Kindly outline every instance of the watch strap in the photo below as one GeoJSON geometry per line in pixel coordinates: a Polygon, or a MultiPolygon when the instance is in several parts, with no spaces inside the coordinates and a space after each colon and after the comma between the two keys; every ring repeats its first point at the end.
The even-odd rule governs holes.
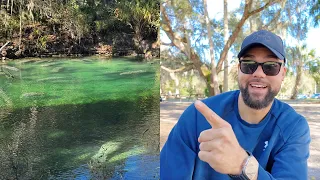
{"type": "Polygon", "coordinates": [[[245,162],[243,167],[242,168],[241,174],[239,175],[234,175],[228,174],[229,177],[233,180],[250,180],[248,176],[245,174],[245,170],[248,163],[251,157],[253,156],[251,152],[246,151],[248,155],[248,156],[245,162]]]}

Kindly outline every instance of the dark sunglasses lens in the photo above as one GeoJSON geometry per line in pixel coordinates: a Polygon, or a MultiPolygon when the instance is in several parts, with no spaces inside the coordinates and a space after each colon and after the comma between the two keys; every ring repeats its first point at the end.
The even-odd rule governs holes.
{"type": "Polygon", "coordinates": [[[266,75],[271,76],[275,76],[279,73],[281,66],[280,64],[272,62],[267,62],[263,64],[263,70],[266,75]]]}
{"type": "Polygon", "coordinates": [[[243,73],[246,74],[253,74],[256,70],[258,66],[258,64],[256,62],[252,61],[242,61],[240,64],[240,68],[243,73]]]}

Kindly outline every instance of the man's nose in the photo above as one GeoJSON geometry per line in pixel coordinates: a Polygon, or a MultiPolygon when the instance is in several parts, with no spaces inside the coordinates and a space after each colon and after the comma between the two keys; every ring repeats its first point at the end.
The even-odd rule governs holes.
{"type": "Polygon", "coordinates": [[[258,67],[254,73],[252,75],[255,77],[261,77],[259,78],[263,77],[266,77],[266,74],[264,73],[261,65],[258,65],[258,67]]]}

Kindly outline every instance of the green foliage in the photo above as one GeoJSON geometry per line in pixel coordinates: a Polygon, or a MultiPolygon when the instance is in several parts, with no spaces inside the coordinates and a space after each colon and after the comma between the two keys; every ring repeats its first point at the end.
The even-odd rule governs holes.
{"type": "Polygon", "coordinates": [[[49,36],[44,35],[46,36],[42,36],[39,38],[39,42],[38,45],[41,50],[45,50],[46,48],[48,37],[49,36]]]}
{"type": "Polygon", "coordinates": [[[308,62],[307,65],[309,69],[309,72],[315,81],[319,86],[320,82],[320,58],[319,58],[317,59],[316,59],[313,61],[308,62]]]}
{"type": "Polygon", "coordinates": [[[6,11],[0,10],[0,35],[3,37],[8,38],[12,37],[13,33],[13,32],[17,32],[19,29],[19,21],[18,17],[12,16],[9,15],[6,11]]]}
{"type": "Polygon", "coordinates": [[[315,27],[319,25],[320,19],[320,0],[317,0],[312,7],[310,11],[310,15],[313,19],[314,22],[313,23],[315,27]]]}
{"type": "Polygon", "coordinates": [[[119,20],[131,23],[132,22],[136,21],[137,22],[144,21],[150,23],[154,25],[159,25],[159,19],[157,16],[159,15],[159,11],[157,8],[159,7],[159,3],[157,1],[145,0],[136,0],[134,1],[121,1],[117,2],[117,11],[116,16],[119,20]]]}

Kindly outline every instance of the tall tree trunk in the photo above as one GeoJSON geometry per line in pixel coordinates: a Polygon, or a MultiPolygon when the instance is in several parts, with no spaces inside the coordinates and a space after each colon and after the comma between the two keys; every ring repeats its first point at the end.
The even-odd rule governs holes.
{"type": "Polygon", "coordinates": [[[206,21],[206,25],[208,33],[208,37],[210,49],[210,53],[211,67],[211,80],[210,85],[214,92],[210,91],[212,89],[209,89],[210,95],[215,95],[220,94],[218,81],[218,77],[217,75],[215,62],[214,53],[214,46],[212,38],[212,33],[209,18],[207,8],[207,0],[205,0],[203,1],[204,5],[204,14],[206,21]]]}
{"type": "Polygon", "coordinates": [[[147,48],[146,44],[143,44],[143,39],[141,29],[142,31],[140,23],[138,23],[132,26],[134,26],[134,38],[133,36],[134,44],[135,44],[137,53],[140,54],[145,53],[145,52],[147,48]]]}
{"type": "Polygon", "coordinates": [[[10,0],[7,0],[7,5],[6,3],[7,7],[5,8],[7,8],[7,12],[9,12],[10,2],[10,0]]]}
{"type": "Polygon", "coordinates": [[[21,46],[22,32],[22,8],[21,7],[22,1],[20,0],[19,10],[20,16],[20,22],[19,26],[20,24],[19,35],[19,54],[21,50],[21,46]]]}
{"type": "Polygon", "coordinates": [[[12,17],[13,5],[13,0],[11,0],[11,10],[10,13],[12,17]]]}
{"type": "MultiPolygon", "coordinates": [[[[227,8],[228,4],[227,0],[224,0],[224,42],[225,46],[228,40],[228,12],[227,8]]],[[[226,55],[224,61],[224,75],[223,88],[223,92],[227,92],[228,90],[228,55],[226,55]]]]}
{"type": "Polygon", "coordinates": [[[296,72],[297,74],[294,87],[293,86],[292,95],[290,98],[291,99],[296,99],[297,97],[299,86],[301,81],[302,71],[301,62],[302,61],[298,60],[297,67],[297,72],[296,72]]]}
{"type": "Polygon", "coordinates": [[[175,85],[175,95],[176,97],[180,97],[179,86],[179,80],[177,76],[176,77],[175,73],[170,73],[170,77],[171,77],[173,81],[174,79],[175,85]]]}

